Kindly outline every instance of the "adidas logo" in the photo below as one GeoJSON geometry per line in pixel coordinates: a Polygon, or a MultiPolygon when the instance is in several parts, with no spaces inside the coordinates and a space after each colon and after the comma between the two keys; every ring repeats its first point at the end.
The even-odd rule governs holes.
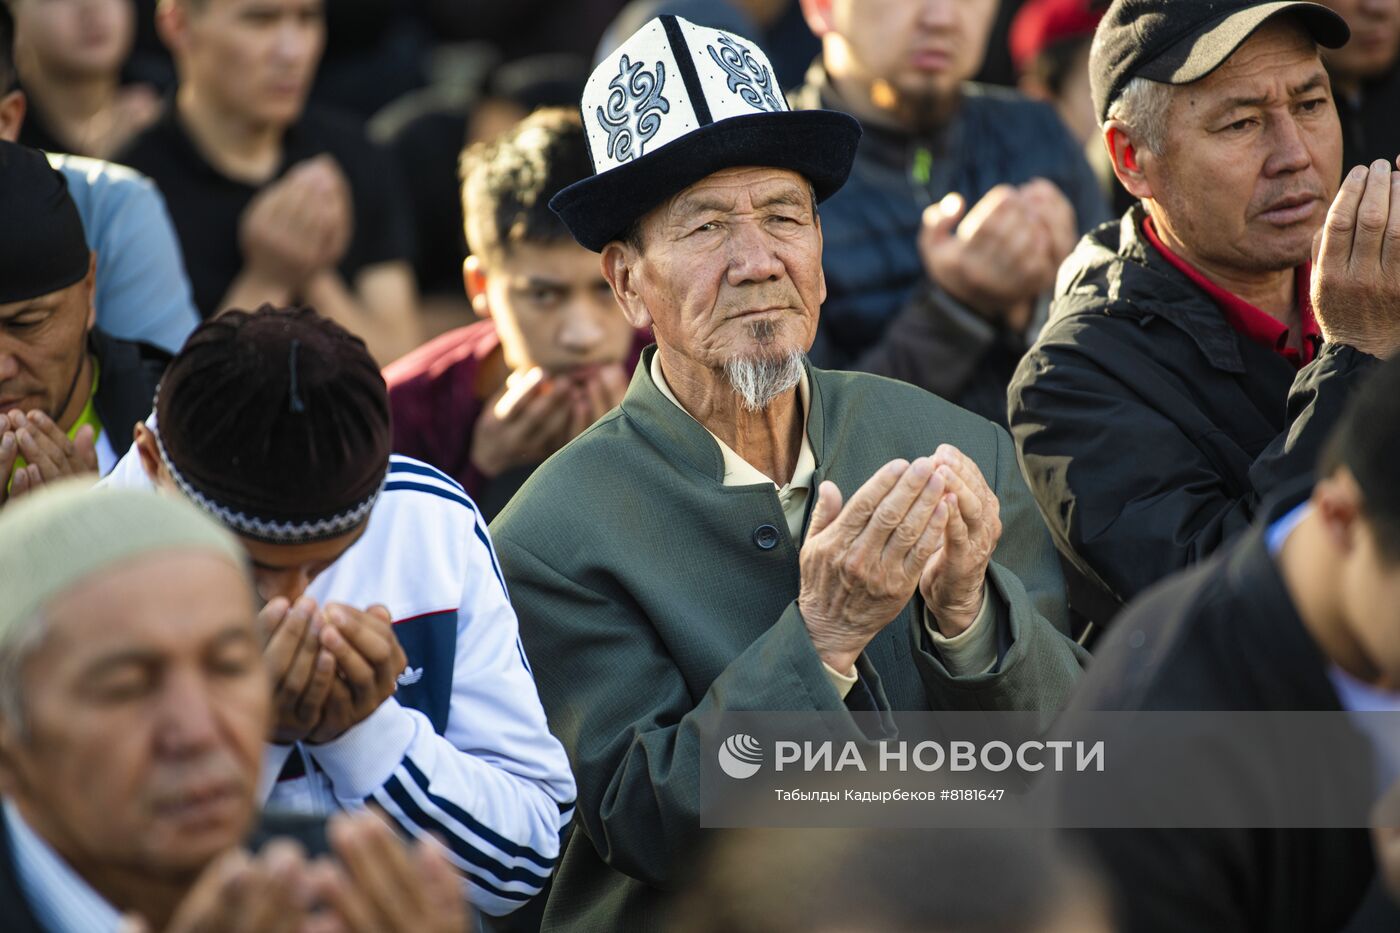
{"type": "Polygon", "coordinates": [[[397,683],[401,686],[409,686],[417,683],[422,679],[424,671],[422,667],[415,668],[409,665],[397,678],[397,683]]]}

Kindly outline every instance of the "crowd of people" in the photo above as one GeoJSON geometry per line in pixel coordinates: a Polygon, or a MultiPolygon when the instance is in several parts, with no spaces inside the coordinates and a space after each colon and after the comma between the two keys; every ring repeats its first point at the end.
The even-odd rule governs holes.
{"type": "MultiPolygon", "coordinates": [[[[1050,727],[1064,711],[1400,711],[1400,0],[525,0],[468,13],[436,0],[0,0],[0,929],[22,933],[253,931],[920,931],[950,933],[1375,932],[1400,928],[1400,829],[1393,828],[721,831],[702,828],[700,785],[708,716],[753,712],[822,714],[836,738],[866,745],[893,736],[892,711],[1020,711],[1050,727]]],[[[1397,777],[1382,740],[1366,737],[1379,802],[1397,777]]]]}

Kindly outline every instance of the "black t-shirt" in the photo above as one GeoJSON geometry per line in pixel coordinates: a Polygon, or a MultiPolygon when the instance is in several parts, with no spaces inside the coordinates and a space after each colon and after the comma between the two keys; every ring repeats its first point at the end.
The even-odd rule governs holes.
{"type": "MultiPolygon", "coordinates": [[[[163,194],[180,241],[197,308],[205,319],[219,310],[219,304],[245,263],[239,243],[239,224],[244,211],[261,187],[228,178],[208,163],[184,129],[173,101],[169,101],[160,119],[132,141],[116,160],[151,176],[163,194]]],[[[283,159],[273,179],[280,178],[295,164],[323,153],[331,154],[347,178],[352,196],[355,230],[338,270],[352,287],[357,272],[376,263],[412,259],[412,232],[392,157],[369,141],[354,121],[324,110],[310,109],[284,134],[283,159]]]]}

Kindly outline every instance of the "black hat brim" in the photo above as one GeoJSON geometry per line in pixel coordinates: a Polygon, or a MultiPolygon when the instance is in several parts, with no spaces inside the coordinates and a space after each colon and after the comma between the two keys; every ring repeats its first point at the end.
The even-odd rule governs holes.
{"type": "Polygon", "coordinates": [[[859,122],[848,114],[823,109],[762,113],[733,117],[711,123],[625,164],[574,183],[553,196],[549,204],[580,244],[596,253],[621,236],[636,219],[681,190],[722,169],[744,166],[764,166],[791,170],[805,177],[813,185],[819,202],[840,190],[850,173],[861,133],[859,122]]]}
{"type": "Polygon", "coordinates": [[[1256,31],[1268,21],[1283,14],[1295,15],[1314,40],[1325,48],[1340,48],[1350,39],[1350,30],[1344,19],[1332,10],[1317,3],[1286,0],[1252,6],[1207,23],[1180,40],[1156,58],[1137,69],[1136,75],[1158,82],[1176,85],[1188,84],[1202,79],[1219,67],[1256,31]]]}

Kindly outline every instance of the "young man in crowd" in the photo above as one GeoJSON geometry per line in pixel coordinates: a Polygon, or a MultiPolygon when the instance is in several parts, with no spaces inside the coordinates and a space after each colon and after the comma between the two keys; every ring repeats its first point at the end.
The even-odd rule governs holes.
{"type": "Polygon", "coordinates": [[[480,321],[432,341],[385,369],[393,415],[395,450],[435,465],[462,483],[488,518],[494,517],[538,464],[620,402],[646,337],[633,329],[617,306],[595,254],[578,245],[547,205],[554,194],[591,173],[583,130],[577,111],[539,110],[500,139],[468,149],[462,160],[462,197],[470,254],[464,265],[465,287],[480,321]]]}
{"type": "Polygon", "coordinates": [[[1327,5],[1345,18],[1352,32],[1352,39],[1342,48],[1324,50],[1324,61],[1331,76],[1334,97],[1342,126],[1344,165],[1367,164],[1378,159],[1391,160],[1400,152],[1400,121],[1395,117],[1400,106],[1400,0],[1322,0],[1327,5]]]}
{"type": "MultiPolygon", "coordinates": [[[[1306,799],[1281,805],[1298,811],[1357,801],[1361,813],[1394,780],[1395,716],[1400,710],[1400,488],[1394,477],[1400,454],[1400,360],[1389,360],[1361,385],[1325,450],[1316,484],[1284,489],[1234,545],[1201,565],[1171,578],[1125,610],[1098,653],[1075,698],[1073,711],[1212,711],[1229,724],[1228,711],[1281,710],[1347,712],[1327,729],[1350,760],[1334,754],[1308,779],[1306,799]]],[[[1400,908],[1375,892],[1363,903],[1377,871],[1371,837],[1354,822],[1292,824],[1319,828],[1109,829],[1088,833],[1116,889],[1125,929],[1139,933],[1304,933],[1392,931],[1400,927],[1400,908]]],[[[1280,777],[1246,753],[1209,755],[1192,765],[1190,779],[1235,817],[1274,793],[1280,777]]],[[[1329,228],[1322,254],[1349,252],[1353,244],[1329,228]]],[[[1134,758],[1129,740],[1118,743],[1121,780],[1137,780],[1123,760],[1134,758]]],[[[1224,727],[1218,736],[1206,731],[1200,747],[1225,748],[1224,727]]],[[[1397,832],[1378,832],[1393,851],[1397,832]]],[[[1390,217],[1400,214],[1400,198],[1390,199],[1390,217]]]]}
{"type": "Polygon", "coordinates": [[[1311,260],[1314,239],[1338,190],[1342,151],[1337,115],[1318,47],[1343,47],[1348,29],[1339,16],[1314,4],[1280,7],[1251,0],[1117,0],[1100,24],[1092,58],[1095,101],[1118,178],[1142,204],[1086,237],[1065,265],[1050,322],[1018,370],[1010,392],[1010,420],[1024,472],[1060,549],[1076,569],[1069,589],[1084,614],[1101,622],[1150,584],[1202,558],[1250,524],[1262,494],[1287,479],[1307,474],[1358,373],[1400,348],[1397,288],[1383,220],[1393,172],[1385,161],[1351,170],[1329,221],[1355,234],[1357,251],[1311,260]]]}
{"type": "MultiPolygon", "coordinates": [[[[69,191],[81,217],[89,246],[97,255],[97,282],[94,300],[101,329],[114,337],[153,344],[168,352],[175,353],[198,321],[181,257],[179,244],[162,197],[150,180],[127,168],[102,161],[49,152],[49,161],[67,177],[69,191]]],[[[14,25],[8,4],[0,1],[0,140],[16,142],[27,122],[28,96],[16,86],[16,73],[12,56],[14,25]]]]}
{"type": "Polygon", "coordinates": [[[29,100],[29,115],[19,141],[33,148],[105,159],[110,157],[157,117],[160,107],[155,90],[145,85],[122,87],[121,70],[132,48],[135,31],[135,11],[132,0],[9,0],[17,25],[16,63],[29,100]]]}
{"type": "Polygon", "coordinates": [[[132,425],[146,417],[155,388],[170,356],[154,346],[118,340],[95,327],[96,258],[88,249],[79,215],[67,191],[66,175],[53,168],[41,152],[0,140],[0,320],[0,504],[62,477],[85,472],[109,472],[130,446],[132,425]]]}
{"type": "Polygon", "coordinates": [[[450,861],[468,878],[473,902],[490,915],[509,913],[534,896],[548,880],[573,803],[574,784],[562,749],[548,731],[483,519],[457,483],[426,464],[390,454],[389,405],[382,377],[361,340],[309,309],[278,311],[266,306],[258,312],[228,311],[200,326],[167,369],[151,420],[137,427],[134,448],[105,482],[118,487],[155,487],[189,499],[235,533],[251,557],[269,638],[263,652],[273,673],[277,716],[267,751],[263,790],[270,807],[315,814],[372,804],[383,809],[409,836],[441,839],[450,861]]]}
{"type": "MultiPolygon", "coordinates": [[[[335,858],[310,861],[295,842],[277,839],[255,857],[238,850],[256,821],[260,759],[271,710],[246,557],[234,537],[188,504],[148,492],[91,489],[82,480],[68,480],[0,514],[6,557],[0,567],[0,827],[0,913],[7,933],[93,933],[99,931],[257,930],[261,933],[300,933],[310,921],[341,929],[410,933],[461,933],[467,921],[458,880],[432,844],[419,842],[409,854],[379,817],[369,813],[332,820],[328,835],[335,858]]],[[[272,817],[257,829],[263,839],[287,831],[312,838],[313,824],[272,817]]]]}
{"type": "Polygon", "coordinates": [[[1098,186],[1079,146],[1049,106],[1010,92],[968,83],[980,66],[997,6],[996,0],[801,0],[810,27],[822,40],[823,53],[794,97],[794,106],[840,110],[858,117],[864,130],[850,182],[822,208],[828,297],[812,359],[819,365],[862,370],[908,381],[1004,426],[1005,389],[1054,283],[1056,270],[1080,234],[1108,216],[1098,186]]]}
{"type": "Polygon", "coordinates": [[[206,318],[226,308],[306,302],[365,339],[377,359],[388,363],[417,344],[416,296],[410,266],[411,230],[390,157],[371,144],[358,126],[335,115],[304,107],[323,47],[325,32],[322,0],[162,0],[157,25],[176,62],[180,85],[158,121],[135,139],[117,158],[153,178],[164,194],[178,232],[199,312],[206,318]]]}

